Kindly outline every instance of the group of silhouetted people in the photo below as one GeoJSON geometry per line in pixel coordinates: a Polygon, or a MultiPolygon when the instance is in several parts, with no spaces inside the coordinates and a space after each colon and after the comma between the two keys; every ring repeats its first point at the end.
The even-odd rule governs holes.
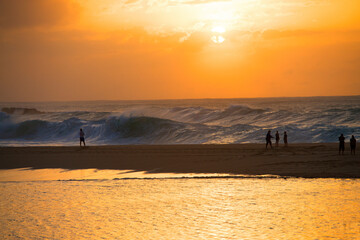
{"type": "MultiPolygon", "coordinates": [[[[345,138],[343,134],[341,134],[339,138],[339,156],[340,154],[344,155],[345,147],[345,138]]],[[[356,144],[356,140],[353,134],[350,140],[350,141],[350,143],[351,155],[355,155],[356,144]]],[[[267,149],[269,144],[272,149],[272,143],[271,139],[274,138],[271,134],[271,130],[270,129],[267,133],[266,138],[266,149],[267,149]]],[[[280,139],[280,135],[278,131],[276,131],[275,138],[276,141],[275,146],[278,147],[279,145],[280,139]]],[[[283,136],[284,146],[287,146],[288,144],[287,132],[285,131],[283,136]]]]}
{"type": "MultiPolygon", "coordinates": [[[[343,134],[341,134],[339,138],[339,156],[340,154],[344,155],[345,147],[345,138],[343,134]]],[[[350,140],[350,143],[351,155],[353,154],[355,155],[356,144],[356,140],[354,136],[353,134],[350,140]]]]}
{"type": "MultiPolygon", "coordinates": [[[[266,150],[269,144],[272,149],[272,144],[271,139],[274,138],[271,134],[271,130],[269,130],[266,136],[266,150]]],[[[275,138],[276,141],[275,146],[278,147],[279,145],[280,139],[280,135],[278,131],[276,131],[275,138]]],[[[283,136],[284,146],[287,146],[288,144],[288,139],[287,132],[285,131],[283,136]]]]}
{"type": "MultiPolygon", "coordinates": [[[[339,138],[339,156],[340,154],[344,155],[345,147],[345,138],[343,134],[341,134],[339,138]]],[[[355,155],[356,145],[356,140],[353,134],[350,140],[350,145],[351,155],[355,155]]],[[[271,139],[274,138],[271,134],[271,130],[270,129],[267,133],[266,138],[266,149],[267,149],[269,144],[272,149],[272,143],[271,139]]],[[[279,132],[277,131],[276,130],[275,139],[276,141],[275,146],[277,147],[279,146],[280,136],[279,132]]],[[[287,132],[285,131],[283,136],[284,146],[287,146],[288,144],[287,132]]]]}
{"type": "MultiPolygon", "coordinates": [[[[343,134],[341,134],[339,138],[339,156],[340,154],[344,155],[345,145],[345,138],[343,134]]],[[[350,140],[350,142],[351,155],[353,154],[355,155],[356,144],[356,140],[353,134],[350,140]]],[[[272,149],[272,143],[271,139],[274,138],[271,134],[271,130],[270,129],[267,133],[266,138],[266,149],[267,149],[269,144],[272,149]]],[[[85,144],[85,134],[81,128],[79,133],[80,141],[80,147],[82,146],[82,142],[85,148],[86,145],[85,144]]],[[[277,131],[276,130],[275,139],[276,141],[275,146],[277,147],[279,146],[280,136],[279,132],[277,131]]],[[[284,146],[287,146],[288,144],[288,138],[287,133],[288,132],[284,131],[283,138],[284,146]]]]}

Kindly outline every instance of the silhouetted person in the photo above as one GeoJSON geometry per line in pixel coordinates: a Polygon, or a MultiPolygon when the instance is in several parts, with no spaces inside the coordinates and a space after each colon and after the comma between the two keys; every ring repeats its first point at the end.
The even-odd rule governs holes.
{"type": "Polygon", "coordinates": [[[278,147],[279,146],[280,136],[277,130],[275,135],[276,143],[276,147],[278,147]]]}
{"type": "Polygon", "coordinates": [[[81,128],[80,130],[80,134],[79,132],[80,140],[80,148],[81,146],[82,141],[84,145],[85,146],[86,146],[85,143],[85,136],[84,138],[85,134],[81,128]]]}
{"type": "Polygon", "coordinates": [[[269,130],[266,136],[266,150],[268,146],[269,143],[270,145],[271,149],[272,147],[271,137],[272,138],[274,137],[272,136],[271,135],[271,131],[269,130]]]}
{"type": "Polygon", "coordinates": [[[351,155],[354,153],[355,156],[356,143],[356,140],[354,136],[353,134],[350,140],[351,155]]]}
{"type": "Polygon", "coordinates": [[[344,155],[345,145],[345,138],[342,133],[341,136],[339,138],[339,156],[341,151],[342,155],[344,155]]]}
{"type": "Polygon", "coordinates": [[[286,130],[284,133],[283,142],[284,140],[284,145],[287,146],[288,144],[288,138],[286,130]]]}

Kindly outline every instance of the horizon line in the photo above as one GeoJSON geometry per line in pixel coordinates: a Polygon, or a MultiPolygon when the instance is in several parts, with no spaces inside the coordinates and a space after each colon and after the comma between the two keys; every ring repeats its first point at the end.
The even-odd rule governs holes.
{"type": "Polygon", "coordinates": [[[132,102],[139,101],[171,101],[192,100],[221,100],[242,99],[269,99],[290,98],[315,98],[336,97],[360,97],[360,93],[356,95],[325,95],[303,96],[290,96],[268,97],[241,97],[219,98],[213,98],[209,97],[201,98],[174,98],[152,99],[109,99],[87,100],[49,100],[27,101],[0,101],[0,103],[41,103],[48,102],[46,103],[53,102],[101,102],[122,101],[134,101],[132,102]]]}

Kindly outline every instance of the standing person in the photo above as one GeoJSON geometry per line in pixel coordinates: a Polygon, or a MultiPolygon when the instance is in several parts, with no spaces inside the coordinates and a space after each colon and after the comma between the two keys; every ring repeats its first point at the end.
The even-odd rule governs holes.
{"type": "Polygon", "coordinates": [[[81,128],[80,130],[80,134],[79,132],[80,140],[80,148],[81,146],[82,141],[84,145],[84,148],[86,146],[85,143],[85,137],[84,139],[85,134],[81,128]]]}
{"type": "Polygon", "coordinates": [[[271,136],[271,131],[269,130],[266,136],[266,150],[268,146],[269,143],[271,148],[272,150],[272,145],[271,138],[273,138],[273,136],[271,136]]]}
{"type": "Polygon", "coordinates": [[[284,145],[287,146],[288,144],[288,138],[287,133],[288,132],[284,131],[284,135],[283,139],[284,141],[284,145]]]}
{"type": "Polygon", "coordinates": [[[280,137],[278,131],[276,131],[276,136],[275,134],[276,140],[276,147],[280,146],[279,145],[280,137]]]}
{"type": "Polygon", "coordinates": [[[352,137],[350,140],[351,156],[353,152],[355,156],[356,141],[355,137],[354,136],[353,134],[352,137]]]}
{"type": "Polygon", "coordinates": [[[343,134],[341,134],[341,136],[339,138],[339,156],[341,151],[343,156],[344,155],[345,145],[345,138],[343,134]]]}

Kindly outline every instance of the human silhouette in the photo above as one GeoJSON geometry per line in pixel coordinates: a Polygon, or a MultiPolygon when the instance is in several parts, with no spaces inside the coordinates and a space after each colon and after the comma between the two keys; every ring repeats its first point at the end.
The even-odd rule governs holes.
{"type": "Polygon", "coordinates": [[[277,130],[275,135],[276,143],[276,147],[278,147],[279,146],[280,136],[277,130]]]}
{"type": "Polygon", "coordinates": [[[344,155],[345,145],[345,138],[343,134],[341,134],[339,138],[339,156],[341,152],[343,156],[344,155]]]}
{"type": "Polygon", "coordinates": [[[84,138],[85,134],[81,128],[80,130],[80,134],[79,132],[80,140],[80,148],[82,145],[81,144],[83,141],[84,147],[86,146],[85,141],[85,136],[84,138]]]}
{"type": "Polygon", "coordinates": [[[271,131],[269,130],[266,136],[266,150],[268,146],[269,143],[270,145],[271,149],[272,147],[271,137],[272,138],[274,137],[272,136],[271,135],[271,131]]]}
{"type": "Polygon", "coordinates": [[[353,134],[350,140],[351,155],[354,154],[355,155],[356,144],[356,140],[353,134]]]}
{"type": "Polygon", "coordinates": [[[283,136],[284,145],[287,146],[288,144],[288,138],[287,133],[288,132],[284,131],[284,138],[283,136]]]}

